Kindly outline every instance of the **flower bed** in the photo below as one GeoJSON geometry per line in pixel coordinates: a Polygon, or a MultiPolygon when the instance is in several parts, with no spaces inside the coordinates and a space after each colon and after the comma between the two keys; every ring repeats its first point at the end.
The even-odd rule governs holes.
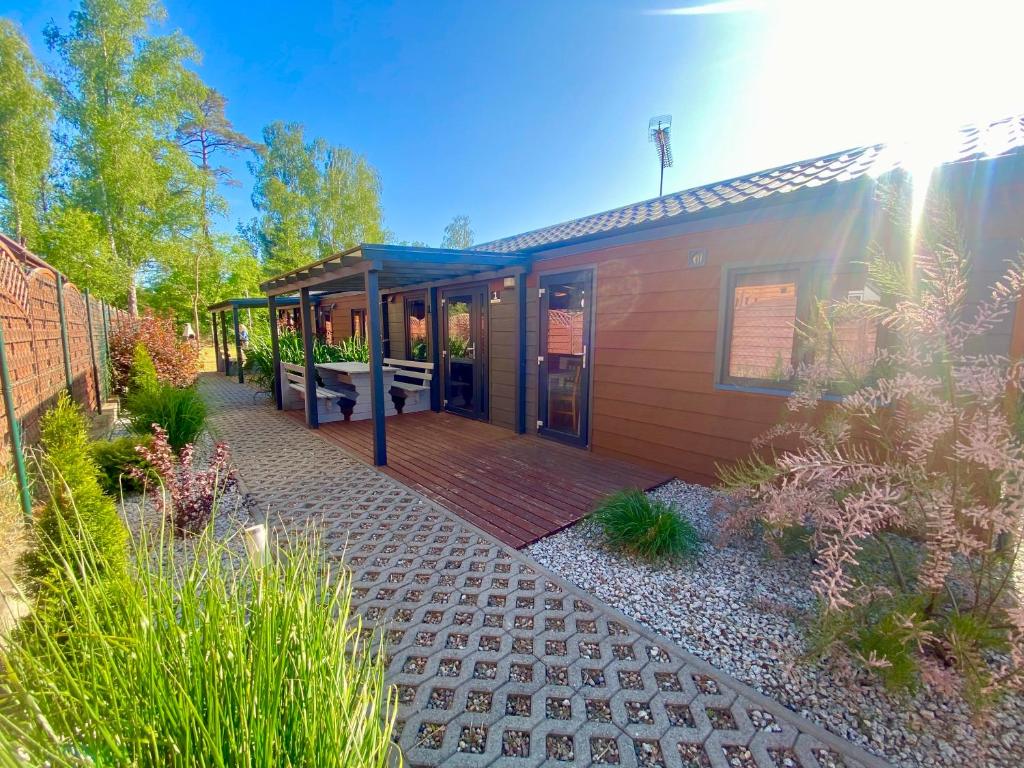
{"type": "Polygon", "coordinates": [[[526,552],[537,561],[708,662],[834,732],[899,765],[948,766],[978,765],[1016,767],[1024,764],[1024,695],[1010,695],[975,725],[968,705],[926,689],[904,698],[888,693],[876,678],[833,659],[816,660],[805,658],[808,641],[807,626],[815,611],[815,597],[810,588],[811,563],[808,556],[773,561],[760,543],[743,539],[721,549],[709,543],[717,534],[717,523],[710,510],[716,494],[710,489],[677,481],[652,492],[652,496],[675,504],[705,538],[697,558],[674,565],[651,565],[608,550],[595,523],[586,521],[528,547],[526,552]]]}

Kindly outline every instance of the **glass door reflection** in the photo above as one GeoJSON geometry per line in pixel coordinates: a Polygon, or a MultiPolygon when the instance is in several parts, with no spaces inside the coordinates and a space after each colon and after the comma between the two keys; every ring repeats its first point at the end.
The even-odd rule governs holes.
{"type": "Polygon", "coordinates": [[[544,435],[577,445],[586,445],[588,441],[589,367],[591,323],[590,318],[590,301],[592,273],[588,271],[541,277],[540,323],[539,432],[544,435]]]}

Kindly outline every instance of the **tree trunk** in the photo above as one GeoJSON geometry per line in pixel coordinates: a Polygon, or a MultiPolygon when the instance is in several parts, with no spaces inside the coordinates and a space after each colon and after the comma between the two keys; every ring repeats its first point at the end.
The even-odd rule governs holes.
{"type": "Polygon", "coordinates": [[[139,313],[138,308],[137,281],[135,273],[133,271],[129,277],[127,310],[131,317],[138,317],[139,313]]]}

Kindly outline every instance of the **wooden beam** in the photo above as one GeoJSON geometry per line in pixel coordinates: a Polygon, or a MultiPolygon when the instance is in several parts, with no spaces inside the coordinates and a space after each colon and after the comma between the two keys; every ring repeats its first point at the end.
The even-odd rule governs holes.
{"type": "Polygon", "coordinates": [[[272,351],[272,388],[276,406],[278,410],[283,410],[283,393],[280,369],[280,358],[279,335],[276,297],[272,296],[267,298],[270,326],[270,335],[272,351]]]}
{"type": "Polygon", "coordinates": [[[318,288],[323,291],[328,290],[323,286],[329,286],[336,281],[360,275],[371,269],[379,270],[381,266],[379,262],[351,257],[340,269],[328,272],[326,269],[322,275],[308,275],[309,269],[301,270],[302,274],[296,274],[286,278],[278,278],[262,285],[268,295],[279,295],[283,293],[292,293],[303,288],[318,288]]]}
{"type": "Polygon", "coordinates": [[[311,428],[318,428],[317,391],[313,336],[314,332],[314,322],[312,316],[312,307],[309,288],[301,288],[300,295],[301,329],[304,354],[305,413],[307,425],[311,428]]]}
{"type": "Polygon", "coordinates": [[[527,267],[518,266],[507,269],[492,271],[471,273],[452,278],[447,278],[425,281],[418,283],[395,286],[393,291],[390,287],[388,291],[393,293],[428,289],[432,287],[447,287],[479,282],[511,276],[517,276],[526,272],[527,267]]]}
{"type": "Polygon", "coordinates": [[[365,283],[367,307],[366,322],[370,361],[371,399],[371,407],[373,423],[373,461],[375,466],[385,466],[387,462],[385,416],[385,398],[383,370],[383,347],[381,305],[378,274],[376,270],[368,270],[365,274],[365,283]]]}

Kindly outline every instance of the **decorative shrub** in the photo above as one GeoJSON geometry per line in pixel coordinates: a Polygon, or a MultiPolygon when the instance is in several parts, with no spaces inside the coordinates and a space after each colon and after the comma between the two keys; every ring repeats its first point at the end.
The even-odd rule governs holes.
{"type": "Polygon", "coordinates": [[[178,337],[172,317],[160,317],[148,311],[138,318],[125,317],[112,327],[109,340],[112,384],[117,394],[125,394],[129,391],[136,345],[141,343],[149,354],[155,367],[157,378],[161,383],[181,387],[189,386],[195,381],[199,368],[199,350],[196,345],[178,337]]]}
{"type": "Polygon", "coordinates": [[[908,686],[920,678],[947,691],[957,689],[974,705],[982,708],[1007,687],[1024,685],[1024,612],[1013,590],[1013,575],[1024,532],[1024,445],[1016,430],[1013,402],[1021,394],[1022,364],[975,351],[1018,303],[1024,288],[1024,265],[1014,263],[981,303],[967,305],[969,262],[949,211],[932,198],[917,238],[911,239],[905,198],[889,197],[898,227],[914,253],[875,254],[868,264],[868,281],[883,300],[878,304],[836,302],[820,308],[821,326],[803,330],[816,357],[795,372],[799,387],[789,402],[795,421],[772,429],[762,441],[766,454],[720,472],[723,482],[741,505],[730,524],[736,528],[756,519],[772,534],[797,525],[809,525],[816,562],[813,583],[834,648],[846,648],[862,665],[879,671],[890,684],[908,686]],[[892,340],[867,366],[848,366],[827,321],[828,316],[875,318],[892,340]],[[820,395],[842,380],[845,398],[833,407],[821,406],[820,395]],[[791,442],[784,448],[775,443],[781,436],[791,442]],[[859,380],[849,374],[856,368],[864,372],[859,380]]]}
{"type": "Polygon", "coordinates": [[[140,342],[135,345],[133,356],[133,361],[130,373],[128,388],[129,397],[133,394],[144,391],[150,391],[158,388],[159,383],[156,369],[151,357],[147,351],[145,345],[140,342]]]}
{"type": "Polygon", "coordinates": [[[103,491],[118,499],[122,492],[128,493],[141,491],[145,484],[139,475],[155,482],[158,478],[149,462],[135,449],[140,445],[148,448],[152,447],[152,437],[148,435],[140,435],[93,442],[90,447],[93,458],[100,472],[99,481],[103,491]]]}
{"type": "Polygon", "coordinates": [[[71,627],[55,626],[45,614],[35,613],[22,620],[23,628],[0,647],[0,688],[13,705],[0,707],[0,742],[16,764],[62,766],[217,767],[314,766],[325,768],[387,768],[393,747],[389,744],[397,701],[385,681],[384,653],[367,642],[351,602],[350,574],[344,567],[332,572],[322,557],[318,540],[299,544],[261,564],[253,564],[209,536],[203,536],[190,563],[177,562],[171,542],[141,543],[132,561],[162,565],[140,569],[113,589],[100,587],[92,577],[93,557],[71,561],[79,612],[71,627]]]}
{"type": "MultiPolygon", "coordinates": [[[[270,390],[273,384],[273,363],[271,342],[268,334],[253,338],[246,352],[245,368],[250,372],[250,377],[261,389],[270,390]]],[[[369,362],[369,349],[366,341],[358,337],[343,340],[340,344],[329,344],[317,338],[314,339],[313,354],[315,364],[333,362],[369,362]]],[[[301,335],[287,330],[279,335],[279,351],[281,362],[300,365],[304,363],[305,358],[301,335]]]]}
{"type": "Polygon", "coordinates": [[[156,389],[139,391],[126,400],[131,430],[137,434],[150,434],[154,432],[153,425],[159,425],[166,433],[170,444],[175,452],[180,452],[186,444],[193,443],[203,430],[206,417],[206,404],[194,388],[188,387],[180,389],[169,385],[160,385],[156,389]]]}
{"type": "Polygon", "coordinates": [[[127,532],[116,510],[113,500],[102,492],[100,474],[91,454],[86,421],[79,407],[66,393],[62,393],[54,406],[40,421],[42,454],[39,463],[41,485],[46,493],[46,506],[34,517],[33,543],[20,562],[29,592],[37,595],[40,607],[74,602],[74,595],[67,583],[71,577],[66,568],[67,563],[83,563],[86,571],[101,577],[109,572],[122,573],[127,565],[127,532]]]}
{"type": "Polygon", "coordinates": [[[659,500],[651,500],[644,492],[634,489],[628,489],[616,493],[604,499],[594,513],[594,518],[601,527],[608,541],[612,546],[626,550],[642,558],[649,560],[694,555],[699,549],[699,538],[692,524],[677,514],[670,506],[659,500]]]}
{"type": "MultiPolygon", "coordinates": [[[[224,443],[217,443],[207,469],[197,469],[194,465],[194,447],[190,444],[184,446],[176,462],[166,431],[154,424],[151,445],[137,447],[139,456],[161,480],[166,494],[159,497],[158,508],[169,517],[174,531],[181,534],[192,534],[200,532],[210,521],[216,500],[224,491],[232,478],[229,450],[224,443]]],[[[146,470],[140,468],[133,470],[136,481],[146,482],[148,474],[146,470]]]]}

